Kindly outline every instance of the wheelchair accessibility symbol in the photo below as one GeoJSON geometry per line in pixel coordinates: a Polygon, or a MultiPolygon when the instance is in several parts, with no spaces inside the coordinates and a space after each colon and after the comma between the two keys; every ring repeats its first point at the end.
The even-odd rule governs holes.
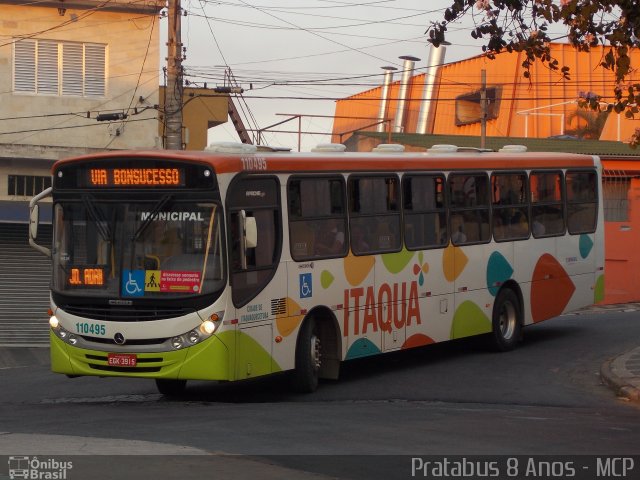
{"type": "Polygon", "coordinates": [[[123,270],[121,285],[122,296],[136,297],[144,295],[145,279],[145,270],[123,270]]]}
{"type": "Polygon", "coordinates": [[[304,274],[300,274],[299,278],[300,284],[300,298],[307,298],[312,297],[312,273],[306,273],[304,274]]]}

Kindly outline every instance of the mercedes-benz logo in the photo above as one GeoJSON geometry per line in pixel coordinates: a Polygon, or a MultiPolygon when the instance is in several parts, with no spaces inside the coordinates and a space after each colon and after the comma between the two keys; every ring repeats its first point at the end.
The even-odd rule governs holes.
{"type": "Polygon", "coordinates": [[[114,342],[119,345],[123,345],[125,342],[125,338],[123,334],[118,332],[114,336],[114,342]]]}

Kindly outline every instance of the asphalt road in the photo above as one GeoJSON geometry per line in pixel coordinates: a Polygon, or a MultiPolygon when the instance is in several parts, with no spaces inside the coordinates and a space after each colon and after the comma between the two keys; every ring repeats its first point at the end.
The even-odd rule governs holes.
{"type": "MultiPolygon", "coordinates": [[[[340,382],[323,382],[317,394],[299,395],[288,392],[286,376],[233,384],[191,383],[184,398],[169,400],[156,393],[152,380],[83,378],[70,379],[50,373],[45,365],[0,370],[0,432],[83,437],[88,444],[98,438],[169,444],[204,452],[248,455],[257,461],[286,468],[280,477],[298,477],[303,471],[344,478],[407,478],[408,467],[400,474],[397,469],[411,460],[404,456],[449,455],[640,455],[640,408],[617,398],[601,381],[598,373],[603,362],[638,345],[640,338],[640,312],[609,312],[566,316],[525,329],[525,341],[512,353],[492,353],[476,340],[451,342],[441,345],[349,362],[343,366],[340,382]],[[383,464],[345,455],[389,456],[383,464]]],[[[70,443],[67,455],[79,454],[70,443]]]]}

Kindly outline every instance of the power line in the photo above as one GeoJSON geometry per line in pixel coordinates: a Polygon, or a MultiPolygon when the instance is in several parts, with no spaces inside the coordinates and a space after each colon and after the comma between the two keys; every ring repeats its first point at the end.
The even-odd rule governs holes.
{"type": "MultiPolygon", "coordinates": [[[[37,129],[30,129],[17,131],[7,132],[0,132],[0,135],[7,135],[25,133],[36,133],[57,130],[92,127],[104,125],[97,123],[86,123],[88,124],[78,125],[61,126],[53,127],[49,127],[37,129]]],[[[159,120],[155,117],[148,117],[150,118],[138,119],[130,120],[130,122],[138,122],[152,120],[159,120]]]]}
{"type": "Polygon", "coordinates": [[[306,29],[295,24],[263,10],[244,1],[245,0],[239,0],[244,4],[250,6],[256,10],[261,12],[278,20],[289,25],[318,37],[326,41],[328,41],[362,54],[381,61],[389,63],[388,61],[379,57],[375,55],[370,54],[361,50],[331,39],[324,36],[316,32],[306,29]]]}
{"type": "Polygon", "coordinates": [[[35,32],[30,33],[25,35],[21,35],[16,39],[6,43],[0,44],[0,47],[11,45],[19,41],[29,39],[42,34],[61,28],[70,24],[86,18],[92,15],[105,6],[113,0],[106,0],[101,4],[88,10],[84,11],[74,18],[71,18],[55,26],[35,32]]]}

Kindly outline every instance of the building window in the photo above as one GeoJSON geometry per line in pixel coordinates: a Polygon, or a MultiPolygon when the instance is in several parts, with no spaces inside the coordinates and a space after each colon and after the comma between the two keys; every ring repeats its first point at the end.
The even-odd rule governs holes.
{"type": "Polygon", "coordinates": [[[72,96],[89,97],[104,97],[106,92],[106,45],[51,41],[47,40],[19,40],[14,43],[14,92],[44,95],[72,96]]]}
{"type": "Polygon", "coordinates": [[[604,213],[604,220],[614,222],[623,222],[629,220],[629,207],[628,194],[632,180],[628,177],[604,177],[602,181],[603,191],[604,213]]]}
{"type": "MultiPolygon", "coordinates": [[[[481,92],[480,90],[470,93],[461,95],[455,98],[455,122],[456,126],[466,125],[480,122],[482,118],[481,92]]],[[[501,94],[501,87],[491,87],[486,89],[487,109],[487,120],[494,119],[498,117],[501,94]]]]}
{"type": "Polygon", "coordinates": [[[36,195],[51,186],[51,177],[47,176],[12,175],[8,175],[8,185],[7,194],[10,196],[28,196],[30,197],[36,195]]]}

